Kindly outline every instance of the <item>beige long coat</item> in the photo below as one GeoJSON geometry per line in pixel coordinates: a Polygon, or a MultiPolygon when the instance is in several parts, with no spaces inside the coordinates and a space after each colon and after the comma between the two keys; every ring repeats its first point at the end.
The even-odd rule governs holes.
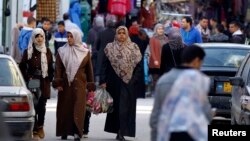
{"type": "Polygon", "coordinates": [[[77,72],[73,81],[70,86],[69,86],[66,73],[65,68],[60,57],[60,55],[57,55],[56,62],[55,78],[53,82],[53,87],[55,88],[60,86],[63,87],[63,91],[60,91],[58,94],[57,111],[56,115],[57,119],[56,128],[56,136],[70,135],[74,135],[74,124],[75,124],[81,137],[83,133],[82,132],[84,124],[84,120],[86,108],[86,88],[90,90],[94,90],[94,82],[92,65],[91,60],[90,53],[88,53],[88,54],[83,60],[77,72]],[[88,83],[88,87],[87,88],[87,83],[88,83]]]}

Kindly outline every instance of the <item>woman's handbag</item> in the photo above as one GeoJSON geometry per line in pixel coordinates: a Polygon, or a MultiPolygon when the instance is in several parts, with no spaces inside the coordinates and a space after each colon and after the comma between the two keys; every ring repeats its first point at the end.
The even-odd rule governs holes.
{"type": "Polygon", "coordinates": [[[28,81],[28,88],[32,94],[33,98],[33,102],[35,106],[38,104],[39,99],[41,96],[40,83],[40,79],[32,79],[28,81]]]}

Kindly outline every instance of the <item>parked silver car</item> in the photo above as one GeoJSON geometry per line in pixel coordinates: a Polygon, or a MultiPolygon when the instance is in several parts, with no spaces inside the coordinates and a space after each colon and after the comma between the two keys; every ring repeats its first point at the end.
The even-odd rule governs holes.
{"type": "Polygon", "coordinates": [[[33,101],[33,97],[31,93],[27,87],[22,75],[20,71],[18,66],[11,56],[0,54],[0,98],[4,103],[6,105],[4,110],[3,108],[3,111],[4,121],[8,126],[10,130],[12,136],[16,137],[18,139],[31,140],[32,136],[32,132],[34,124],[34,117],[35,113],[33,101]]]}
{"type": "Polygon", "coordinates": [[[235,77],[231,77],[230,80],[230,82],[233,86],[232,91],[232,95],[231,106],[232,104],[231,111],[231,124],[234,125],[250,125],[250,53],[249,51],[247,55],[244,59],[235,77]]]}

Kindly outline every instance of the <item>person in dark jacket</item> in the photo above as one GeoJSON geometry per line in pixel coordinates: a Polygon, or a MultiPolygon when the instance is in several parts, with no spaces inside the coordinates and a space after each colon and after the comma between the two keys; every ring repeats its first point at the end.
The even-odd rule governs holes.
{"type": "MultiPolygon", "coordinates": [[[[93,26],[90,30],[87,37],[87,42],[86,42],[92,52],[91,53],[91,57],[92,63],[94,74],[96,73],[97,59],[97,51],[96,46],[98,35],[101,32],[105,29],[104,24],[104,18],[101,16],[96,16],[94,19],[93,26]]],[[[86,110],[84,122],[83,137],[86,138],[88,137],[89,129],[90,120],[91,116],[91,112],[87,110],[86,110]]]]}
{"type": "Polygon", "coordinates": [[[95,75],[96,73],[97,56],[97,48],[96,46],[98,38],[98,34],[105,30],[104,23],[104,18],[101,16],[96,16],[94,20],[93,26],[89,31],[87,38],[87,41],[86,42],[92,52],[91,51],[92,57],[91,55],[92,61],[94,71],[95,75]]]}
{"type": "MultiPolygon", "coordinates": [[[[142,56],[144,56],[146,49],[149,44],[149,36],[148,38],[147,34],[144,29],[134,28],[135,27],[131,28],[130,29],[130,35],[131,41],[137,44],[140,50],[142,56]],[[137,34],[132,34],[135,33],[137,34]]],[[[145,89],[146,87],[144,77],[145,77],[144,68],[144,62],[143,58],[140,62],[141,66],[142,66],[139,71],[140,71],[139,75],[140,74],[138,82],[136,85],[137,89],[136,90],[137,98],[145,98],[145,94],[146,90],[145,89]]]]}
{"type": "Polygon", "coordinates": [[[224,28],[223,25],[219,24],[218,23],[215,29],[215,34],[211,35],[209,38],[209,42],[229,42],[229,37],[222,32],[224,32],[224,28]]]}
{"type": "Polygon", "coordinates": [[[50,31],[51,26],[51,22],[47,17],[43,17],[42,20],[42,28],[45,34],[45,43],[46,47],[49,47],[49,41],[51,40],[52,36],[51,32],[50,31]]]}
{"type": "Polygon", "coordinates": [[[107,45],[104,50],[104,55],[102,61],[103,66],[101,70],[100,81],[101,87],[106,89],[112,97],[114,102],[113,108],[113,112],[107,114],[107,116],[104,131],[112,133],[116,133],[117,135],[116,139],[124,141],[125,140],[124,136],[135,137],[136,127],[136,93],[135,95],[136,84],[138,83],[139,71],[141,66],[139,62],[141,61],[142,57],[139,48],[135,43],[131,42],[129,37],[127,28],[124,26],[119,26],[116,32],[116,36],[115,40],[107,45]]]}
{"type": "Polygon", "coordinates": [[[162,49],[161,60],[161,65],[160,67],[161,75],[167,72],[172,69],[172,68],[180,65],[180,59],[181,51],[183,50],[184,46],[181,34],[179,29],[173,27],[170,31],[168,35],[169,41],[169,42],[164,45],[162,49]]]}
{"type": "Polygon", "coordinates": [[[57,53],[58,48],[64,46],[67,42],[67,31],[65,30],[65,26],[64,21],[60,21],[59,23],[58,21],[58,33],[57,31],[54,35],[54,47],[55,51],[54,54],[56,57],[57,53]]]}
{"type": "Polygon", "coordinates": [[[229,26],[229,30],[232,34],[232,37],[229,39],[231,43],[235,43],[244,44],[245,42],[245,36],[241,30],[241,27],[239,23],[235,21],[234,21],[230,23],[229,26]]]}
{"type": "Polygon", "coordinates": [[[50,50],[45,44],[45,35],[42,29],[40,28],[35,28],[32,33],[32,34],[28,47],[24,52],[22,58],[22,59],[19,65],[26,82],[29,82],[29,80],[34,79],[39,79],[40,81],[41,96],[38,100],[38,104],[35,107],[36,114],[35,117],[35,123],[33,131],[33,135],[34,139],[39,139],[39,138],[43,139],[45,135],[44,132],[44,128],[43,130],[45,117],[47,99],[51,98],[50,97],[50,83],[51,81],[52,83],[54,70],[53,69],[53,59],[52,54],[50,50]]]}
{"type": "MultiPolygon", "coordinates": [[[[96,48],[98,52],[97,55],[96,74],[95,74],[97,77],[99,76],[101,67],[102,67],[102,62],[101,64],[102,60],[101,60],[103,57],[104,53],[104,49],[108,43],[113,42],[115,37],[115,29],[117,20],[116,16],[112,15],[108,15],[110,16],[106,17],[106,29],[98,34],[97,42],[96,44],[96,48]]],[[[96,81],[98,81],[98,78],[97,79],[96,81]]]]}

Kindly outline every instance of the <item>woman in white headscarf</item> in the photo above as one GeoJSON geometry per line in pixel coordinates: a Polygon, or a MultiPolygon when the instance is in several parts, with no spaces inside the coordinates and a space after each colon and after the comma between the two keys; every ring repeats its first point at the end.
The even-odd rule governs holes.
{"type": "Polygon", "coordinates": [[[26,81],[27,82],[32,79],[39,79],[40,81],[41,96],[38,100],[38,103],[35,108],[36,112],[35,121],[35,125],[33,131],[33,137],[36,138],[44,138],[45,135],[43,130],[45,114],[46,110],[46,105],[47,101],[50,97],[50,83],[53,79],[53,59],[52,54],[50,50],[45,44],[45,36],[44,31],[40,28],[35,28],[32,33],[32,35],[28,45],[28,48],[24,51],[21,62],[20,63],[20,68],[24,77],[26,81]]]}
{"type": "Polygon", "coordinates": [[[112,113],[108,113],[105,125],[105,131],[107,132],[116,133],[117,135],[116,140],[125,140],[124,136],[135,137],[136,115],[136,100],[137,96],[135,92],[135,87],[140,77],[140,68],[141,66],[139,62],[141,61],[142,57],[138,46],[130,40],[127,28],[125,26],[121,26],[117,28],[116,33],[115,40],[107,45],[104,51],[105,54],[102,59],[102,65],[100,79],[100,85],[104,88],[110,93],[113,98],[114,102],[113,106],[114,110],[112,113]]]}
{"type": "Polygon", "coordinates": [[[57,116],[56,132],[56,136],[61,136],[61,139],[67,139],[68,135],[74,136],[75,140],[80,140],[81,136],[82,138],[83,130],[84,120],[86,108],[86,87],[90,91],[94,90],[93,68],[92,67],[90,52],[89,50],[83,47],[82,38],[81,33],[77,30],[73,29],[68,31],[67,36],[68,42],[62,47],[58,49],[58,54],[56,58],[55,78],[53,82],[53,87],[58,90],[57,116]],[[86,86],[88,82],[88,87],[86,86]]]}

